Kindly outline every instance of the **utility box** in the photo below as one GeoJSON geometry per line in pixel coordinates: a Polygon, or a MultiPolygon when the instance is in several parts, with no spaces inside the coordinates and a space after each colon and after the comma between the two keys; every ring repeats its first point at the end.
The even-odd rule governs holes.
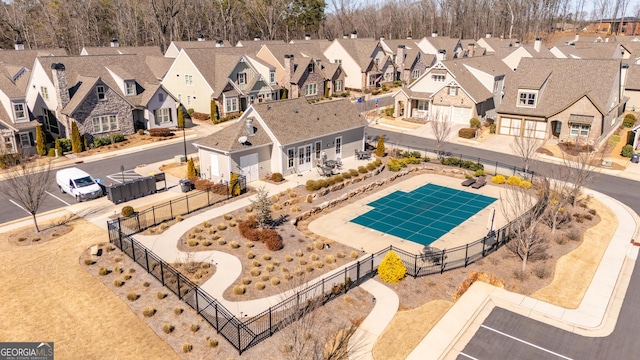
{"type": "Polygon", "coordinates": [[[175,158],[174,159],[175,163],[179,164],[187,161],[184,155],[177,155],[173,157],[175,158]]]}
{"type": "Polygon", "coordinates": [[[192,184],[191,181],[187,179],[184,179],[179,181],[181,187],[181,191],[187,193],[185,192],[189,192],[192,188],[192,184]]]}

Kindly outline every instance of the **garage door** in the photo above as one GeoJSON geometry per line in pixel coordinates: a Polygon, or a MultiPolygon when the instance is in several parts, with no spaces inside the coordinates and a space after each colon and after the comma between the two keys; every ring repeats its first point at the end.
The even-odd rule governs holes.
{"type": "Polygon", "coordinates": [[[544,139],[546,134],[546,127],[547,123],[541,121],[525,120],[524,137],[532,137],[538,139],[544,139]]]}
{"type": "Polygon", "coordinates": [[[218,155],[214,153],[210,153],[210,163],[211,161],[210,168],[210,176],[211,178],[215,178],[220,177],[218,155]]]}
{"type": "Polygon", "coordinates": [[[459,107],[453,107],[452,110],[452,114],[451,118],[453,123],[460,124],[469,125],[469,122],[471,118],[471,108],[459,107]]]}
{"type": "Polygon", "coordinates": [[[434,119],[438,120],[447,121],[451,118],[450,115],[450,107],[448,106],[441,106],[435,105],[432,107],[432,111],[431,115],[434,119]]]}
{"type": "Polygon", "coordinates": [[[522,119],[503,118],[505,117],[501,118],[499,134],[505,135],[520,136],[521,132],[520,131],[522,124],[522,119]]]}
{"type": "Polygon", "coordinates": [[[242,173],[246,178],[247,183],[254,181],[259,179],[259,174],[258,155],[256,152],[255,154],[251,154],[240,157],[240,166],[242,170],[242,173]]]}

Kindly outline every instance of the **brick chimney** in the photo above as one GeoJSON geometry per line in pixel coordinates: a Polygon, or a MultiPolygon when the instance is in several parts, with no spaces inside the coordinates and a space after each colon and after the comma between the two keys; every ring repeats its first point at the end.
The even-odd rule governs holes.
{"type": "Polygon", "coordinates": [[[469,43],[467,49],[467,57],[473,57],[475,54],[475,44],[473,43],[469,43]]]}
{"type": "Polygon", "coordinates": [[[396,65],[398,69],[399,75],[399,80],[406,81],[409,79],[405,79],[405,62],[406,46],[404,45],[399,45],[397,49],[396,60],[396,65]]]}
{"type": "Polygon", "coordinates": [[[60,109],[64,108],[68,104],[70,100],[66,75],[65,65],[61,63],[53,63],[51,66],[52,72],[52,76],[58,102],[60,109]]]}
{"type": "Polygon", "coordinates": [[[343,39],[348,39],[349,37],[349,35],[345,33],[344,35],[343,33],[343,39]]]}
{"type": "Polygon", "coordinates": [[[293,95],[291,89],[291,82],[293,78],[295,70],[294,59],[294,55],[290,54],[286,54],[284,57],[284,71],[283,84],[289,93],[287,98],[292,98],[293,95]]]}

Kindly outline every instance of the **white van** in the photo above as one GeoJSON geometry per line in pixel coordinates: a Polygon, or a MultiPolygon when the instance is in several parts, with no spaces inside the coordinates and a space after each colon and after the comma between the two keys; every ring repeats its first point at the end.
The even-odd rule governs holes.
{"type": "Polygon", "coordinates": [[[89,174],[78,168],[73,167],[60,170],[57,171],[56,176],[57,185],[62,193],[67,193],[75,197],[78,202],[85,200],[97,198],[102,196],[102,189],[98,184],[89,174]]]}

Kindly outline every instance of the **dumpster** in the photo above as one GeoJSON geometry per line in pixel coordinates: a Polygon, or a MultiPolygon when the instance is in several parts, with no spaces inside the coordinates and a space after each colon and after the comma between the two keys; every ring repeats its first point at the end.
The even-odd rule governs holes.
{"type": "Polygon", "coordinates": [[[189,192],[192,188],[192,184],[190,180],[186,179],[183,179],[179,181],[181,188],[182,192],[189,192]]]}
{"type": "Polygon", "coordinates": [[[640,161],[640,153],[633,153],[631,160],[632,163],[639,163],[640,161]]]}

